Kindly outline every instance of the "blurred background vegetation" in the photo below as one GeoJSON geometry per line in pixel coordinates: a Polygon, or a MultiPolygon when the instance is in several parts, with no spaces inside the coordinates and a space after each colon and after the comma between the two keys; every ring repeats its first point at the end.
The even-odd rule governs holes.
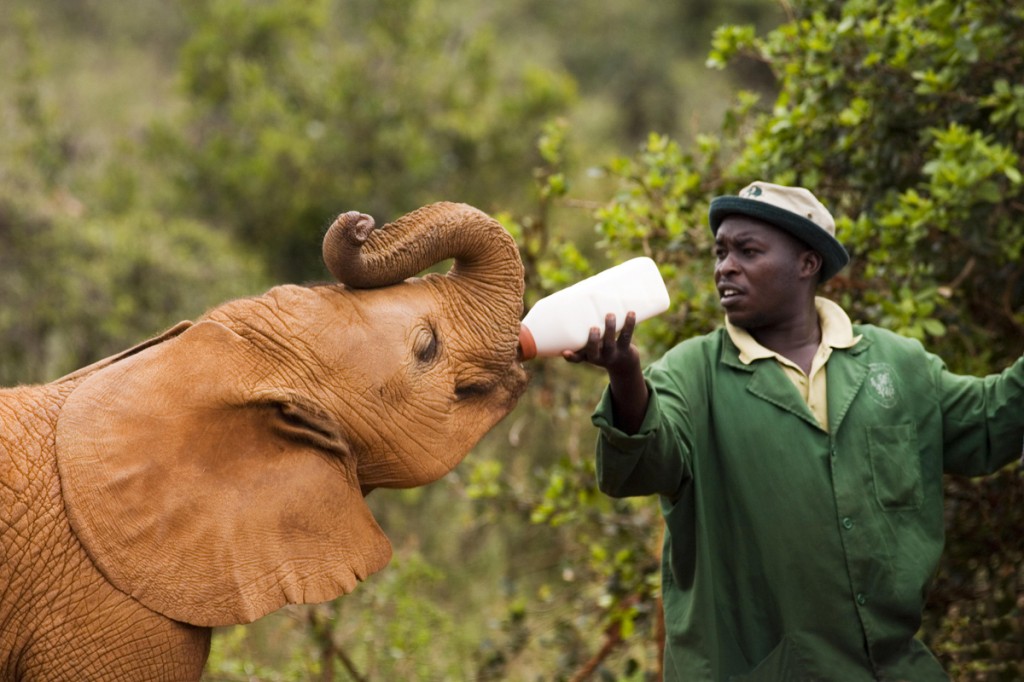
{"type": "MultiPolygon", "coordinates": [[[[136,343],[229,297],[258,293],[273,283],[327,279],[318,255],[321,236],[336,213],[357,208],[385,221],[435,199],[466,201],[495,214],[517,238],[527,269],[527,303],[621,259],[644,253],[659,261],[674,297],[671,312],[642,326],[637,340],[648,360],[683,338],[715,328],[721,316],[711,285],[707,201],[757,178],[809,186],[832,208],[854,263],[826,289],[856,318],[920,338],[959,372],[989,373],[1003,368],[1024,350],[1024,187],[1024,7],[999,0],[730,0],[476,3],[465,0],[136,0],[128,4],[97,0],[6,0],[0,25],[0,369],[4,384],[45,381],[136,343]]],[[[611,501],[595,491],[589,414],[603,385],[599,372],[538,360],[522,404],[450,476],[424,489],[374,492],[369,501],[397,550],[392,564],[342,601],[284,610],[249,626],[216,631],[208,680],[657,680],[660,674],[659,572],[660,520],[653,499],[611,501]]],[[[1024,679],[1024,476],[1016,464],[984,481],[948,480],[948,546],[920,632],[958,680],[1024,679]]]]}

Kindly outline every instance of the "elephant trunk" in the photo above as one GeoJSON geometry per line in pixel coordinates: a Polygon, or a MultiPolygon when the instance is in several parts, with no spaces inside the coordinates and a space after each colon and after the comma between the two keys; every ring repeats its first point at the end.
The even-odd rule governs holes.
{"type": "Polygon", "coordinates": [[[354,288],[372,288],[396,284],[452,257],[455,262],[447,276],[465,281],[476,290],[491,289],[499,290],[485,294],[493,301],[508,301],[517,316],[521,312],[523,289],[523,270],[517,247],[513,239],[497,221],[470,205],[442,202],[423,207],[375,230],[372,217],[355,212],[345,213],[338,217],[324,238],[323,253],[325,264],[341,283],[354,288]]]}

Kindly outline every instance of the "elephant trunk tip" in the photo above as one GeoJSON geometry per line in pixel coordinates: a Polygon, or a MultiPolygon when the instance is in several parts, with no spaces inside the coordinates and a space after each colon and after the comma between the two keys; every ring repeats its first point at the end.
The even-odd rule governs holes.
{"type": "Polygon", "coordinates": [[[340,214],[328,229],[323,241],[323,259],[325,264],[338,281],[345,281],[345,271],[354,261],[354,254],[357,254],[375,229],[375,220],[370,216],[354,210],[340,214]]]}
{"type": "Polygon", "coordinates": [[[327,233],[334,233],[333,237],[345,239],[355,245],[360,245],[365,242],[375,228],[375,221],[371,216],[355,211],[349,211],[338,216],[327,233]]]}

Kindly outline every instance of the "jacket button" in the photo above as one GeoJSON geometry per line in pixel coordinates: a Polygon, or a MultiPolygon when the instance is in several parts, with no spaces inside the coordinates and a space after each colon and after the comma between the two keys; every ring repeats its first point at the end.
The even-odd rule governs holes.
{"type": "Polygon", "coordinates": [[[849,517],[844,517],[842,520],[842,525],[845,529],[849,530],[853,528],[854,524],[853,520],[849,517]]]}
{"type": "Polygon", "coordinates": [[[857,593],[856,600],[857,604],[862,606],[866,604],[867,599],[865,593],[857,593]]]}

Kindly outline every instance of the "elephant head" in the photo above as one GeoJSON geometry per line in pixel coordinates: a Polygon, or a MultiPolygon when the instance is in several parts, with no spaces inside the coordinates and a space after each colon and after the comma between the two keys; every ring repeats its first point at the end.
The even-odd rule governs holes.
{"type": "Polygon", "coordinates": [[[276,287],[260,297],[231,301],[144,344],[64,378],[76,384],[60,413],[56,436],[57,458],[66,509],[72,526],[95,564],[113,585],[152,610],[178,621],[205,626],[250,622],[286,604],[320,602],[343,594],[389,561],[391,548],[363,499],[375,487],[411,487],[431,482],[451,470],[489,429],[510,412],[526,385],[526,374],[515,358],[522,303],[523,272],[515,242],[494,219],[462,204],[435,204],[418,210],[376,230],[370,216],[349,212],[338,217],[324,239],[324,260],[341,284],[276,287]],[[450,271],[417,277],[418,272],[452,258],[450,271]]]}

